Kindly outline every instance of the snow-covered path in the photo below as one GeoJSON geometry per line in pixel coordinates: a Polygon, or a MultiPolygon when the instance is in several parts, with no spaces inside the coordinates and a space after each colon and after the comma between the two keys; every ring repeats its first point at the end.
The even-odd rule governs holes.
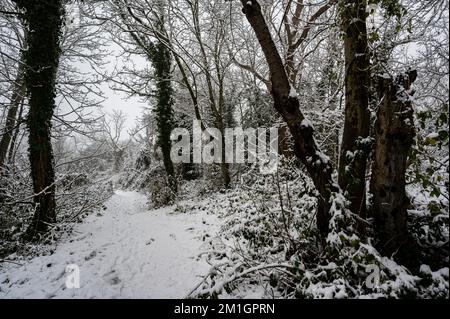
{"type": "Polygon", "coordinates": [[[202,250],[202,237],[206,232],[210,234],[215,232],[217,221],[215,215],[203,213],[176,213],[173,206],[162,209],[148,211],[145,196],[135,192],[117,191],[106,203],[107,210],[100,211],[101,215],[93,214],[85,219],[82,224],[75,226],[73,234],[62,239],[52,255],[36,257],[22,266],[6,263],[0,271],[0,298],[181,298],[185,297],[207,271],[209,267],[205,262],[197,257],[202,250]],[[80,289],[66,289],[66,268],[67,264],[77,264],[80,270],[80,289]]]}

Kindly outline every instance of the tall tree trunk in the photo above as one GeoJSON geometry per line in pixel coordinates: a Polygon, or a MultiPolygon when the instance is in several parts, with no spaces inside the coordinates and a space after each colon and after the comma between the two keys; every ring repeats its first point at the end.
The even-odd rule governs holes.
{"type": "Polygon", "coordinates": [[[24,67],[24,59],[21,59],[19,63],[17,76],[15,81],[12,86],[12,96],[10,101],[10,105],[7,113],[5,126],[1,136],[0,145],[0,177],[4,172],[4,166],[6,158],[10,144],[15,128],[17,121],[17,112],[24,98],[25,94],[24,67]]]}
{"type": "Polygon", "coordinates": [[[113,171],[117,173],[119,172],[123,164],[123,160],[125,149],[123,148],[118,148],[113,150],[113,171]]]}
{"type": "Polygon", "coordinates": [[[19,113],[17,117],[17,123],[15,127],[13,135],[10,143],[8,157],[7,161],[9,165],[13,164],[15,162],[15,158],[16,148],[18,145],[16,146],[17,141],[20,131],[20,127],[23,121],[24,100],[22,100],[22,101],[19,108],[19,113]]]}
{"type": "Polygon", "coordinates": [[[368,105],[369,71],[370,62],[368,52],[366,20],[366,12],[367,0],[347,0],[341,2],[340,10],[343,23],[345,54],[345,116],[344,129],[339,164],[339,185],[349,199],[351,211],[363,218],[366,218],[365,195],[365,180],[367,153],[363,144],[363,139],[369,136],[369,116],[368,105]]]}
{"type": "Polygon", "coordinates": [[[418,75],[416,71],[412,71],[400,75],[394,80],[390,78],[379,78],[378,89],[381,100],[377,114],[377,120],[375,126],[375,145],[370,188],[373,197],[372,208],[376,237],[378,241],[377,248],[386,255],[393,255],[400,262],[409,266],[414,265],[416,260],[414,244],[408,233],[407,226],[407,210],[409,203],[405,190],[405,174],[407,167],[407,160],[415,134],[412,105],[410,98],[410,87],[418,75]]]}
{"type": "MultiPolygon", "coordinates": [[[[157,40],[156,44],[146,39],[147,34],[143,36],[131,28],[127,23],[127,16],[124,12],[120,14],[128,29],[130,35],[138,46],[144,50],[148,59],[152,64],[154,68],[154,74],[156,81],[156,98],[157,104],[155,110],[158,132],[157,145],[161,147],[164,167],[168,178],[169,186],[173,192],[177,192],[177,184],[174,166],[170,156],[171,148],[171,141],[170,136],[175,124],[173,109],[173,92],[171,75],[172,57],[170,50],[165,42],[166,40],[162,35],[166,34],[164,25],[165,21],[164,16],[164,2],[159,2],[155,4],[159,7],[159,15],[156,27],[157,31],[153,34],[157,40]]],[[[127,13],[139,24],[142,24],[141,19],[134,14],[132,9],[127,2],[126,9],[127,13]]],[[[180,61],[176,60],[179,65],[180,61]]]]}
{"type": "Polygon", "coordinates": [[[26,64],[25,81],[29,96],[29,111],[27,122],[29,133],[29,154],[33,184],[34,198],[36,205],[34,217],[28,233],[30,235],[47,230],[48,225],[56,221],[55,200],[55,185],[54,162],[50,134],[52,118],[55,106],[55,83],[60,54],[60,36],[64,15],[62,0],[15,0],[19,8],[25,11],[24,17],[30,31],[27,39],[28,49],[24,51],[26,64]]]}
{"type": "Polygon", "coordinates": [[[158,128],[158,143],[162,151],[164,167],[167,174],[171,190],[175,192],[177,191],[177,185],[174,166],[170,156],[171,148],[171,141],[170,137],[172,130],[174,127],[173,102],[172,98],[173,92],[171,80],[171,56],[170,52],[164,44],[159,41],[155,47],[155,53],[153,56],[153,65],[155,69],[156,85],[157,89],[156,93],[157,103],[156,110],[156,117],[158,128]]]}
{"type": "Polygon", "coordinates": [[[338,190],[337,184],[335,185],[331,176],[332,168],[330,161],[321,151],[314,138],[314,130],[311,124],[305,118],[300,110],[298,98],[292,94],[287,74],[280,56],[261,11],[261,8],[258,2],[254,0],[251,1],[241,0],[243,7],[243,11],[254,31],[265,56],[270,72],[272,87],[271,93],[274,101],[274,106],[287,124],[294,141],[294,151],[296,155],[302,162],[305,166],[315,185],[320,195],[318,199],[317,224],[318,228],[323,235],[327,235],[330,216],[329,211],[331,206],[330,199],[331,193],[338,190]]]}
{"type": "Polygon", "coordinates": [[[220,168],[224,187],[226,188],[230,188],[231,180],[231,178],[229,168],[229,163],[226,163],[225,145],[226,141],[225,136],[225,129],[223,121],[222,117],[219,126],[221,133],[221,143],[222,147],[220,168]]]}

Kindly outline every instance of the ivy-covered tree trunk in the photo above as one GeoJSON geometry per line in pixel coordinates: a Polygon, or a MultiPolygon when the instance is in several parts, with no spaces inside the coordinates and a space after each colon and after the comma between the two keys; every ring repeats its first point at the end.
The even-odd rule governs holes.
{"type": "Polygon", "coordinates": [[[169,182],[169,186],[173,192],[177,192],[177,185],[174,166],[170,156],[171,146],[172,146],[170,136],[174,126],[173,102],[172,98],[173,94],[173,90],[171,80],[171,63],[172,61],[170,52],[166,46],[160,40],[155,46],[155,51],[152,58],[156,81],[156,97],[157,103],[155,111],[158,128],[158,144],[161,148],[165,170],[167,174],[169,182]]]}
{"type": "MultiPolygon", "coordinates": [[[[172,131],[175,126],[175,120],[173,110],[173,93],[171,73],[172,61],[172,56],[167,44],[163,43],[165,40],[162,35],[166,33],[164,27],[165,21],[164,2],[158,2],[154,4],[158,6],[159,14],[158,19],[153,36],[157,39],[155,43],[147,40],[146,36],[134,31],[132,27],[128,25],[129,33],[137,45],[145,52],[147,59],[151,62],[154,69],[154,75],[156,82],[156,107],[154,111],[156,116],[158,134],[157,139],[157,144],[161,149],[164,167],[168,178],[169,187],[173,192],[177,192],[177,184],[174,166],[170,156],[171,146],[172,146],[170,136],[172,131]]],[[[132,8],[127,3],[126,10],[130,17],[140,24],[142,21],[134,15],[132,8]]],[[[121,17],[126,24],[129,22],[126,14],[122,12],[121,17]]]]}
{"type": "Polygon", "coordinates": [[[32,235],[47,230],[49,224],[55,223],[56,219],[55,202],[55,184],[54,161],[51,140],[51,121],[55,106],[55,84],[60,54],[60,35],[64,17],[63,0],[16,0],[18,7],[24,11],[24,17],[29,31],[27,41],[28,50],[24,51],[26,64],[25,81],[27,90],[29,94],[29,111],[27,122],[29,133],[29,155],[33,185],[35,208],[33,220],[28,233],[32,235]]]}
{"type": "Polygon", "coordinates": [[[370,190],[373,196],[372,201],[372,211],[378,249],[387,256],[393,255],[396,260],[408,266],[414,266],[416,259],[415,246],[408,233],[407,224],[407,210],[409,203],[405,190],[405,174],[407,167],[407,161],[415,134],[412,104],[410,98],[412,94],[410,87],[417,77],[416,70],[400,75],[394,80],[390,78],[379,78],[378,89],[381,101],[377,114],[377,120],[375,126],[375,145],[370,190]]]}
{"type": "Polygon", "coordinates": [[[345,114],[344,129],[341,147],[339,166],[339,185],[349,199],[351,211],[363,218],[366,218],[365,193],[365,179],[367,155],[366,147],[369,130],[368,94],[369,86],[369,69],[370,65],[367,40],[366,14],[367,0],[347,0],[340,3],[340,8],[343,29],[345,38],[344,42],[345,52],[345,114]]]}

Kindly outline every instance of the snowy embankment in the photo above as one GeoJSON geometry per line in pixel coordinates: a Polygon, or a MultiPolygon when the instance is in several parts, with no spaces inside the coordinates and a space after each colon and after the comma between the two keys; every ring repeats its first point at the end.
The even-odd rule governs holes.
{"type": "Polygon", "coordinates": [[[75,226],[73,234],[63,237],[53,254],[36,257],[22,265],[9,263],[0,265],[0,298],[184,298],[208,271],[210,267],[205,261],[196,257],[204,250],[204,237],[217,231],[217,218],[206,211],[199,211],[183,213],[177,213],[174,206],[148,211],[145,196],[135,192],[117,191],[107,203],[105,210],[87,217],[81,224],[75,226]],[[66,288],[66,267],[70,264],[76,264],[80,271],[80,288],[70,289],[66,288]]]}

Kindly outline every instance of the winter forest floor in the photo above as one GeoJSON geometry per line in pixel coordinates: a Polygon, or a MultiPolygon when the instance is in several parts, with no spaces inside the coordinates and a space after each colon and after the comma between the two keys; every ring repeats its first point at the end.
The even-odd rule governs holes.
{"type": "MultiPolygon", "coordinates": [[[[322,246],[313,227],[316,202],[310,190],[314,188],[301,171],[280,165],[278,176],[254,174],[259,170],[250,170],[241,176],[241,184],[230,190],[219,189],[202,179],[182,182],[177,198],[170,204],[154,210],[158,196],[146,193],[144,185],[153,171],[134,175],[129,172],[112,176],[104,184],[94,183],[86,190],[99,198],[99,204],[75,220],[61,214],[57,227],[38,243],[17,241],[15,249],[0,258],[0,299],[15,298],[308,298],[448,298],[448,253],[445,246],[432,256],[442,256],[439,262],[425,256],[418,274],[414,274],[388,257],[380,255],[368,241],[348,234],[346,228],[334,227],[327,238],[327,246],[322,246]],[[74,265],[79,269],[79,288],[69,287],[71,275],[67,268],[74,265]],[[105,185],[105,196],[97,196],[105,185]],[[377,270],[372,274],[368,268],[377,270]]],[[[434,213],[428,234],[435,234],[436,245],[448,245],[448,225],[440,225],[448,219],[448,211],[434,213]]],[[[428,212],[415,195],[415,209],[408,212],[417,219],[428,212]]],[[[343,217],[342,199],[335,198],[335,218],[343,217]]],[[[343,220],[347,226],[352,220],[343,220]]]]}
{"type": "Polygon", "coordinates": [[[114,194],[105,204],[106,209],[90,215],[80,224],[76,225],[71,235],[65,235],[58,244],[53,254],[36,257],[22,265],[7,263],[0,270],[0,298],[183,298],[187,296],[209,270],[209,265],[199,256],[204,248],[204,239],[214,234],[218,228],[218,218],[206,210],[201,210],[184,213],[176,212],[176,205],[149,211],[146,196],[136,192],[116,190],[114,194]],[[66,289],[66,268],[67,264],[77,264],[80,270],[80,289],[66,289]]]}

